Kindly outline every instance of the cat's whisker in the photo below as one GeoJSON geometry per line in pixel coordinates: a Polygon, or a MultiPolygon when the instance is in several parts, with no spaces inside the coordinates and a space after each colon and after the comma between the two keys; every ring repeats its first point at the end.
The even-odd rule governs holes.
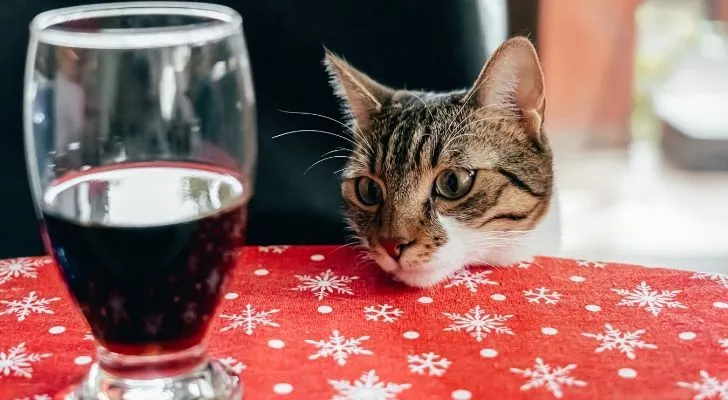
{"type": "Polygon", "coordinates": [[[545,267],[539,263],[534,259],[530,261],[530,263],[535,265],[542,269],[545,269],[545,267]]]}
{"type": "Polygon", "coordinates": [[[334,118],[324,115],[310,112],[306,112],[292,111],[279,109],[277,110],[284,113],[310,116],[314,116],[326,119],[334,122],[342,126],[347,129],[351,133],[353,138],[358,139],[359,142],[363,143],[366,147],[365,146],[366,153],[370,155],[374,152],[370,142],[367,140],[367,136],[362,132],[357,123],[355,119],[352,119],[352,123],[356,130],[347,124],[334,118]]]}
{"type": "Polygon", "coordinates": [[[343,148],[342,149],[341,147],[334,150],[332,150],[323,154],[322,153],[322,157],[327,155],[342,151],[347,151],[351,152],[352,151],[351,149],[343,148]]]}
{"type": "Polygon", "coordinates": [[[442,151],[443,153],[447,153],[451,151],[448,147],[455,142],[460,139],[463,139],[467,137],[475,137],[477,138],[478,136],[474,134],[461,134],[463,135],[454,136],[448,139],[448,140],[444,146],[442,151]]]}
{"type": "Polygon", "coordinates": [[[340,246],[333,250],[330,254],[333,254],[341,249],[348,247],[356,248],[354,247],[360,242],[357,240],[353,240],[355,241],[348,242],[340,246]]]}
{"type": "Polygon", "coordinates": [[[278,109],[279,112],[290,114],[305,115],[310,116],[314,116],[326,119],[334,122],[342,126],[351,132],[354,138],[358,135],[363,135],[363,134],[357,125],[357,132],[349,126],[343,122],[331,117],[324,115],[310,112],[306,112],[294,111],[278,109]]]}
{"type": "Polygon", "coordinates": [[[458,136],[458,134],[467,128],[477,123],[480,123],[498,120],[502,118],[498,116],[488,116],[490,117],[478,118],[480,119],[470,120],[471,119],[466,120],[457,127],[457,131],[450,132],[450,136],[458,136]]]}
{"type": "Polygon", "coordinates": [[[518,115],[508,115],[508,118],[501,114],[503,110],[502,105],[495,104],[491,104],[476,109],[471,112],[465,117],[460,120],[453,130],[452,125],[455,119],[449,125],[447,130],[450,136],[455,135],[463,129],[475,122],[481,122],[494,121],[506,119],[522,119],[522,117],[518,115]],[[471,117],[477,113],[488,109],[493,109],[501,113],[494,113],[476,121],[471,121],[471,117]]]}
{"type": "Polygon", "coordinates": [[[273,136],[272,139],[276,139],[296,133],[322,133],[339,138],[348,142],[356,146],[361,146],[355,142],[351,139],[342,135],[327,131],[322,130],[304,129],[300,130],[295,130],[286,132],[273,136]]]}
{"type": "Polygon", "coordinates": [[[447,141],[442,151],[445,152],[453,141],[459,138],[464,137],[478,137],[478,135],[470,134],[461,134],[463,131],[473,124],[485,122],[496,119],[501,117],[488,117],[486,118],[478,119],[474,121],[470,121],[466,123],[467,119],[456,127],[457,131],[449,133],[447,141]]]}
{"type": "Polygon", "coordinates": [[[435,119],[433,114],[432,114],[431,110],[425,101],[419,96],[415,93],[413,92],[409,92],[409,93],[422,103],[425,107],[428,113],[433,120],[435,119]]]}
{"type": "Polygon", "coordinates": [[[362,266],[362,265],[366,265],[368,263],[374,263],[374,261],[371,257],[371,256],[365,254],[365,255],[355,266],[355,268],[358,268],[362,266]]]}
{"type": "Polygon", "coordinates": [[[468,105],[472,97],[486,81],[486,79],[481,79],[479,83],[468,91],[463,99],[459,100],[462,104],[460,108],[453,118],[453,123],[458,118],[463,111],[468,105]]]}
{"type": "Polygon", "coordinates": [[[454,122],[460,117],[460,113],[465,109],[462,106],[453,119],[448,127],[448,132],[452,132],[456,130],[465,123],[470,120],[470,117],[483,110],[494,107],[494,105],[487,105],[478,108],[472,111],[466,116],[459,121],[455,128],[456,129],[451,129],[454,122]]]}
{"type": "MultiPolygon", "coordinates": [[[[482,78],[479,83],[474,87],[469,90],[465,97],[460,100],[462,104],[460,108],[457,112],[453,118],[453,121],[457,120],[469,104],[471,99],[474,94],[478,92],[481,87],[487,80],[482,78]]],[[[515,107],[514,103],[511,98],[510,101],[503,102],[491,104],[481,107],[477,110],[471,113],[470,115],[480,110],[488,108],[496,108],[506,110],[513,110],[515,107]]],[[[512,89],[508,90],[512,92],[512,89]]]]}
{"type": "Polygon", "coordinates": [[[348,156],[340,155],[335,155],[333,156],[325,157],[317,161],[307,168],[303,175],[305,175],[314,167],[320,163],[321,163],[327,160],[343,158],[346,159],[350,158],[348,156]]]}

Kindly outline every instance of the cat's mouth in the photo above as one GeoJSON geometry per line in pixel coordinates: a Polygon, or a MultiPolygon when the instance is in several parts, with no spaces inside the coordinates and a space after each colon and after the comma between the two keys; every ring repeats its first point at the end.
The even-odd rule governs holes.
{"type": "Polygon", "coordinates": [[[377,263],[382,270],[392,275],[408,286],[423,288],[431,287],[445,280],[450,275],[466,265],[468,260],[467,249],[463,248],[462,241],[446,240],[442,245],[422,246],[423,241],[408,248],[396,258],[391,256],[388,251],[375,240],[369,240],[368,245],[371,259],[377,263]]]}
{"type": "Polygon", "coordinates": [[[373,260],[386,272],[391,274],[395,274],[403,268],[399,261],[396,260],[391,257],[382,249],[374,249],[370,252],[373,260]]]}
{"type": "Polygon", "coordinates": [[[383,249],[375,248],[370,251],[371,258],[377,263],[382,270],[394,276],[399,280],[410,286],[419,287],[429,287],[441,281],[450,271],[438,267],[428,260],[425,262],[420,262],[407,258],[402,258],[396,260],[387,254],[383,249]]]}

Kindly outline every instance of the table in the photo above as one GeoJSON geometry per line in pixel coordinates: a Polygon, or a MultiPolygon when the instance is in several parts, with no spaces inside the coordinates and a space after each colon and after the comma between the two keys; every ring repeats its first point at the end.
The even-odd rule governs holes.
{"type": "MultiPolygon", "coordinates": [[[[388,277],[374,265],[357,261],[357,252],[348,248],[271,246],[243,248],[240,261],[210,329],[211,351],[245,379],[247,399],[333,399],[337,400],[390,399],[728,399],[728,275],[701,273],[568,259],[540,258],[506,268],[473,268],[456,273],[440,286],[426,290],[408,288],[388,277]]],[[[67,295],[52,261],[47,258],[22,258],[0,262],[0,399],[50,400],[60,388],[81,378],[94,356],[92,338],[67,295]]]]}

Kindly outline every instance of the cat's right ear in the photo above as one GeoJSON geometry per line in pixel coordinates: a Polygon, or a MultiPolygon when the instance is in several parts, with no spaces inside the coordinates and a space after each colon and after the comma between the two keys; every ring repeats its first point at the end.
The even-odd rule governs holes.
{"type": "Polygon", "coordinates": [[[545,103],[544,76],[536,50],[530,40],[524,37],[514,37],[501,45],[487,62],[475,84],[466,97],[475,101],[480,109],[492,108],[517,110],[527,125],[529,134],[535,138],[539,138],[544,119],[545,103]]]}
{"type": "Polygon", "coordinates": [[[327,49],[324,50],[326,54],[323,62],[331,78],[331,84],[337,96],[345,102],[347,110],[355,121],[359,129],[363,131],[367,130],[373,117],[382,110],[382,107],[390,102],[394,93],[392,89],[378,83],[337,56],[327,49]]]}

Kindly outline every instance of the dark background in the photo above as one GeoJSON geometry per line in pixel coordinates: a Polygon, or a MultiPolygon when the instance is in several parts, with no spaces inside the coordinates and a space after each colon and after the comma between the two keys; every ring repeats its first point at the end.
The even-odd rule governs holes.
{"type": "MultiPolygon", "coordinates": [[[[347,238],[340,207],[338,177],[332,173],[342,167],[343,159],[329,160],[318,165],[305,175],[304,171],[324,153],[338,147],[346,147],[346,142],[326,135],[305,133],[272,140],[273,135],[296,129],[314,129],[338,132],[343,128],[334,123],[320,118],[286,114],[277,110],[311,112],[339,118],[339,107],[328,85],[328,79],[321,64],[325,45],[383,83],[398,87],[450,90],[467,87],[475,78],[486,58],[485,39],[475,0],[240,0],[216,2],[234,8],[243,16],[257,97],[259,136],[259,155],[255,197],[251,203],[248,241],[254,244],[340,243],[347,238]]],[[[2,80],[0,102],[0,120],[3,124],[0,146],[0,182],[2,186],[2,217],[0,225],[0,258],[43,254],[25,172],[22,126],[23,75],[29,23],[34,15],[51,9],[83,4],[88,2],[61,0],[3,0],[0,6],[0,76],[2,80]]],[[[537,44],[536,32],[538,9],[538,0],[510,0],[507,24],[512,34],[527,34],[537,44]]]]}

